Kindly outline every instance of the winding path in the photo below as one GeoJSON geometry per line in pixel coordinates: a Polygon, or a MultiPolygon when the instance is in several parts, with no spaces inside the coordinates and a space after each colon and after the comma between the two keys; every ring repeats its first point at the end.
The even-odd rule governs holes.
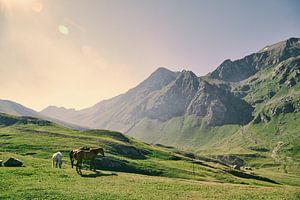
{"type": "Polygon", "coordinates": [[[272,151],[271,153],[271,157],[276,160],[278,160],[278,158],[276,157],[278,157],[277,153],[281,148],[284,144],[285,143],[281,141],[280,140],[272,151]]]}

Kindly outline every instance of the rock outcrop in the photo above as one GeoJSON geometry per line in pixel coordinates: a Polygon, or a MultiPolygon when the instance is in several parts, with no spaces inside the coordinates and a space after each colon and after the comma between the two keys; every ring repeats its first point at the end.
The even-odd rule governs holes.
{"type": "Polygon", "coordinates": [[[12,157],[10,158],[6,161],[4,162],[4,166],[9,167],[19,167],[23,166],[23,162],[22,161],[12,157]]]}

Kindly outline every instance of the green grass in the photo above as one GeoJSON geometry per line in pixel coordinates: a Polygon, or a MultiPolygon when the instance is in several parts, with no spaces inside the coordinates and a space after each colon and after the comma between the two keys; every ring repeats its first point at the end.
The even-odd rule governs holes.
{"type": "Polygon", "coordinates": [[[278,186],[260,186],[211,182],[201,181],[196,181],[183,179],[141,175],[107,171],[98,171],[98,174],[88,171],[83,171],[86,176],[82,177],[76,174],[75,170],[64,164],[62,169],[51,169],[51,159],[34,158],[30,156],[21,156],[17,154],[5,153],[0,153],[1,158],[13,156],[20,158],[26,163],[26,167],[16,168],[8,168],[4,167],[0,168],[0,199],[14,199],[18,200],[25,199],[138,199],[226,199],[260,199],[264,196],[264,199],[298,199],[300,190],[296,187],[280,185],[278,186]]]}
{"type": "MultiPolygon", "coordinates": [[[[260,169],[252,175],[248,172],[235,172],[230,168],[212,161],[198,159],[196,163],[192,163],[192,159],[186,157],[187,153],[174,148],[159,147],[147,144],[117,132],[101,130],[93,130],[79,131],[68,129],[52,123],[39,123],[34,119],[28,120],[1,114],[0,124],[12,118],[13,123],[0,126],[0,160],[5,160],[11,157],[16,157],[24,162],[25,167],[17,168],[0,167],[0,199],[258,199],[263,196],[267,199],[296,199],[299,195],[299,182],[295,181],[300,177],[296,174],[290,174],[287,178],[281,170],[274,174],[267,168],[260,169]],[[106,158],[99,158],[98,173],[83,170],[83,176],[79,176],[74,169],[69,168],[68,151],[81,146],[97,147],[101,146],[105,148],[106,158]],[[51,156],[55,151],[60,151],[64,154],[63,169],[51,169],[51,156]],[[270,178],[282,184],[275,184],[265,181],[258,180],[258,176],[270,178]],[[106,159],[108,165],[104,165],[106,159]]],[[[215,129],[215,136],[224,137],[219,129],[215,129]]],[[[228,130],[236,128],[228,126],[228,130]]]]}
{"type": "Polygon", "coordinates": [[[118,171],[137,173],[151,175],[157,175],[175,178],[182,178],[200,180],[211,180],[236,183],[242,182],[239,178],[226,173],[218,173],[226,168],[221,166],[216,169],[212,166],[214,164],[204,162],[193,168],[199,172],[195,175],[192,173],[193,165],[190,158],[185,157],[174,152],[140,142],[132,138],[125,137],[119,133],[100,130],[98,135],[96,130],[92,131],[77,131],[71,130],[55,125],[44,126],[23,124],[17,124],[0,128],[0,136],[1,151],[13,153],[20,155],[29,155],[34,158],[49,159],[55,151],[61,151],[66,157],[71,149],[77,148],[83,146],[95,147],[100,146],[104,147],[107,157],[103,160],[109,159],[109,165],[102,165],[102,158],[99,159],[99,167],[103,169],[112,169],[118,171]],[[113,160],[116,164],[110,164],[113,160]]]}

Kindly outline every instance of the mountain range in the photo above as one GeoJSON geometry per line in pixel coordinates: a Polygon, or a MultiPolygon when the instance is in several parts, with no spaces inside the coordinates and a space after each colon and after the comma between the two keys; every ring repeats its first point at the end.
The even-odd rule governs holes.
{"type": "Polygon", "coordinates": [[[158,143],[196,149],[205,152],[215,149],[226,152],[256,151],[263,149],[271,150],[276,147],[279,142],[286,144],[286,150],[294,154],[299,141],[297,130],[292,128],[295,124],[299,123],[300,99],[300,38],[291,38],[284,41],[264,47],[260,51],[234,61],[226,60],[212,72],[199,78],[191,71],[174,72],[164,68],[159,68],[140,84],[125,93],[107,100],[103,100],[91,107],[82,110],[68,109],[62,107],[50,106],[43,110],[38,114],[83,127],[114,130],[122,132],[149,143],[158,143]]]}
{"type": "Polygon", "coordinates": [[[24,106],[18,103],[8,100],[4,100],[0,99],[0,113],[5,113],[10,115],[19,116],[26,116],[31,117],[38,118],[51,121],[59,124],[69,128],[79,129],[80,130],[85,128],[72,124],[61,120],[46,116],[34,110],[24,106]]]}

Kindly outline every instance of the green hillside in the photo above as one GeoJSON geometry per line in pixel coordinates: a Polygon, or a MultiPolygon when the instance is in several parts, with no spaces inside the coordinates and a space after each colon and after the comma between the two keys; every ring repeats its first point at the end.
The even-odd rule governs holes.
{"type": "MultiPolygon", "coordinates": [[[[228,154],[257,154],[261,157],[265,157],[273,162],[280,161],[278,157],[289,160],[297,165],[299,164],[299,132],[300,92],[300,38],[290,38],[285,40],[265,47],[261,50],[236,60],[226,59],[213,71],[205,76],[197,77],[193,72],[184,70],[180,72],[174,72],[164,68],[159,68],[155,71],[144,81],[137,86],[125,93],[110,99],[102,101],[91,107],[83,110],[65,109],[52,106],[40,112],[48,116],[91,128],[101,128],[120,131],[137,139],[152,144],[162,144],[213,156],[228,154]]],[[[286,165],[285,161],[280,163],[286,165]]]]}
{"type": "Polygon", "coordinates": [[[0,159],[5,160],[10,157],[16,157],[24,162],[25,167],[17,168],[0,167],[0,199],[86,199],[90,198],[105,199],[230,199],[254,199],[260,196],[267,196],[271,199],[278,199],[285,197],[292,199],[299,197],[299,176],[291,173],[287,178],[283,172],[272,173],[266,168],[250,172],[234,170],[216,160],[182,151],[171,147],[150,145],[116,132],[103,130],[90,130],[82,131],[72,130],[44,120],[26,117],[16,117],[0,113],[0,159]],[[70,168],[67,154],[70,150],[81,146],[104,147],[106,154],[105,158],[99,157],[96,163],[99,170],[95,173],[88,170],[83,170],[83,176],[79,176],[74,169],[70,168]],[[63,163],[63,169],[51,169],[51,156],[55,151],[60,151],[64,154],[63,163]]]}

